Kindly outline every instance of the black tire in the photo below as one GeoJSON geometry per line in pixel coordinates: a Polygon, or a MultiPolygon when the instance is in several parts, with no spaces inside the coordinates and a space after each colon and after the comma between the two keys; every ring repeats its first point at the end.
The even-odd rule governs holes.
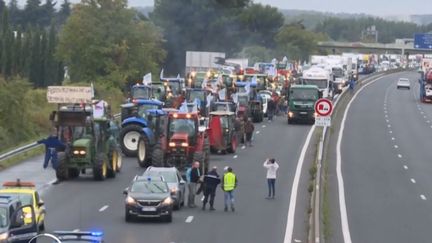
{"type": "Polygon", "coordinates": [[[164,216],[163,220],[166,222],[171,223],[172,221],[172,212],[168,215],[164,216]]]}
{"type": "Polygon", "coordinates": [[[45,221],[43,221],[41,225],[40,224],[38,231],[39,229],[39,232],[45,231],[45,221]]]}
{"type": "Polygon", "coordinates": [[[128,222],[132,222],[133,218],[133,217],[127,210],[126,208],[125,210],[125,221],[128,222]]]}
{"type": "Polygon", "coordinates": [[[209,149],[210,151],[210,152],[214,154],[218,152],[218,149],[217,149],[212,146],[211,145],[209,149]]]}
{"type": "Polygon", "coordinates": [[[76,168],[69,168],[68,170],[68,174],[70,179],[73,179],[78,177],[80,173],[80,170],[76,168]]]}
{"type": "Polygon", "coordinates": [[[180,199],[179,200],[175,205],[174,203],[173,209],[176,210],[180,210],[181,206],[180,199]]]}
{"type": "Polygon", "coordinates": [[[164,167],[165,165],[165,154],[162,148],[160,143],[158,143],[153,147],[152,156],[151,162],[152,166],[159,167],[164,167]]]}
{"type": "Polygon", "coordinates": [[[102,181],[106,179],[107,175],[108,168],[106,156],[102,154],[98,154],[96,157],[96,160],[93,169],[93,176],[95,180],[102,181]]]}
{"type": "Polygon", "coordinates": [[[135,137],[136,133],[138,134],[142,134],[142,127],[138,125],[134,124],[130,124],[121,129],[119,136],[120,143],[121,149],[124,154],[129,157],[132,157],[137,156],[137,151],[139,136],[135,137]],[[130,138],[130,140],[126,145],[125,139],[127,139],[128,138],[124,138],[128,135],[134,138],[130,138]],[[135,148],[134,144],[136,144],[135,148]]]}
{"type": "Polygon", "coordinates": [[[288,118],[288,124],[292,124],[292,119],[288,118]]]}
{"type": "Polygon", "coordinates": [[[58,162],[59,164],[56,170],[56,176],[59,181],[65,180],[69,179],[69,175],[67,165],[67,161],[65,152],[58,152],[58,162]]]}
{"type": "Polygon", "coordinates": [[[117,153],[115,149],[114,149],[110,151],[110,153],[108,162],[107,173],[107,178],[115,178],[117,170],[117,153]]]}
{"type": "Polygon", "coordinates": [[[137,157],[138,163],[140,167],[147,167],[149,166],[151,161],[152,155],[149,143],[149,141],[146,135],[145,134],[141,134],[138,143],[137,157]]]}
{"type": "Polygon", "coordinates": [[[230,153],[235,153],[236,151],[237,146],[238,142],[237,141],[233,141],[237,139],[233,136],[232,136],[231,140],[231,144],[230,142],[228,149],[227,147],[227,152],[230,153]],[[234,144],[235,142],[235,146],[234,144]]]}

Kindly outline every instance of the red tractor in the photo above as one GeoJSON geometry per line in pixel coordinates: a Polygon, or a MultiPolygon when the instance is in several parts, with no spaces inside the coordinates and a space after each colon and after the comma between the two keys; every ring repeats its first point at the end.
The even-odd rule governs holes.
{"type": "Polygon", "coordinates": [[[160,138],[153,148],[152,155],[152,165],[159,167],[171,167],[173,166],[181,170],[191,165],[195,161],[200,162],[203,172],[208,172],[210,148],[208,140],[207,133],[207,128],[200,127],[199,114],[197,113],[187,113],[171,110],[164,116],[159,116],[160,121],[156,121],[156,137],[160,138]]]}
{"type": "Polygon", "coordinates": [[[210,113],[209,124],[210,151],[214,153],[220,151],[223,153],[235,153],[238,144],[236,131],[235,130],[235,113],[228,111],[215,111],[210,113]]]}

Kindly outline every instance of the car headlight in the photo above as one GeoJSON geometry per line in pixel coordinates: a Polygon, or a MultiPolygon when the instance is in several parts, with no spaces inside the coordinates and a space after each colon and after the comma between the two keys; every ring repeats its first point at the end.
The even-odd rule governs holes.
{"type": "Polygon", "coordinates": [[[136,204],[136,200],[133,198],[129,196],[127,196],[126,200],[126,204],[131,205],[135,205],[136,204]]]}
{"type": "Polygon", "coordinates": [[[7,240],[9,235],[8,236],[8,232],[7,232],[0,234],[0,241],[4,241],[7,240]]]}
{"type": "Polygon", "coordinates": [[[167,198],[163,200],[162,205],[167,206],[168,206],[172,205],[173,201],[171,197],[167,197],[167,198]]]}
{"type": "Polygon", "coordinates": [[[292,118],[294,114],[292,113],[294,112],[288,112],[288,116],[291,118],[292,118]]]}

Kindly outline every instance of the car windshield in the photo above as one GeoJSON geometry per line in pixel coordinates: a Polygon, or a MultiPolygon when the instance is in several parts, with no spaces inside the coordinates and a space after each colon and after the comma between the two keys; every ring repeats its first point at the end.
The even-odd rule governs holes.
{"type": "Polygon", "coordinates": [[[292,89],[291,92],[290,99],[297,100],[316,100],[318,97],[318,91],[313,89],[292,89]]]}
{"type": "Polygon", "coordinates": [[[187,133],[189,137],[194,137],[194,136],[196,132],[196,125],[194,120],[188,119],[172,119],[170,123],[169,130],[170,137],[175,133],[187,133]]]}
{"type": "Polygon", "coordinates": [[[228,121],[229,117],[227,116],[221,116],[220,119],[222,128],[224,129],[228,129],[229,127],[229,119],[228,121]]]}
{"type": "Polygon", "coordinates": [[[135,99],[150,99],[151,97],[151,89],[148,87],[133,87],[132,92],[132,97],[135,99]]]}
{"type": "Polygon", "coordinates": [[[242,105],[248,105],[248,100],[249,100],[247,96],[239,96],[238,99],[238,103],[242,105]]]}
{"type": "Polygon", "coordinates": [[[154,99],[161,100],[165,92],[164,91],[164,87],[161,83],[161,85],[156,85],[152,86],[152,90],[153,96],[154,99]]]}
{"type": "Polygon", "coordinates": [[[135,181],[132,186],[131,188],[131,192],[134,193],[166,193],[168,192],[168,188],[165,182],[159,181],[135,181]]]}
{"type": "Polygon", "coordinates": [[[171,81],[171,83],[170,81],[168,85],[169,87],[169,91],[171,91],[173,95],[179,94],[180,92],[180,82],[176,81],[171,81]]]}
{"type": "Polygon", "coordinates": [[[335,77],[343,77],[344,75],[344,70],[340,68],[334,68],[333,67],[332,72],[335,77]]]}
{"type": "Polygon", "coordinates": [[[0,229],[2,228],[6,228],[8,226],[9,222],[8,212],[6,207],[0,207],[0,229]]]}
{"type": "Polygon", "coordinates": [[[6,193],[1,193],[2,196],[9,196],[18,198],[21,201],[22,205],[33,205],[33,194],[29,193],[12,193],[8,192],[6,193]]]}
{"type": "Polygon", "coordinates": [[[323,89],[327,88],[327,86],[328,80],[324,79],[319,80],[317,79],[303,79],[303,84],[310,85],[314,85],[318,86],[319,89],[323,89]]]}
{"type": "Polygon", "coordinates": [[[176,183],[177,181],[177,176],[176,171],[147,171],[143,174],[146,176],[157,177],[163,177],[166,182],[169,183],[176,183]]]}
{"type": "Polygon", "coordinates": [[[399,82],[402,83],[409,83],[409,80],[407,79],[399,79],[399,82]]]}

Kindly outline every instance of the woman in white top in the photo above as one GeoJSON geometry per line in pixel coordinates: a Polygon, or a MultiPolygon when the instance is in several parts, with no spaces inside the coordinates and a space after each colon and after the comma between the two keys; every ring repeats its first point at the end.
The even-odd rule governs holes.
{"type": "Polygon", "coordinates": [[[270,158],[272,159],[266,159],[266,160],[263,165],[267,170],[267,174],[266,176],[268,184],[268,197],[265,198],[270,199],[274,199],[275,195],[275,184],[277,175],[277,171],[279,167],[274,158],[270,158]]]}

